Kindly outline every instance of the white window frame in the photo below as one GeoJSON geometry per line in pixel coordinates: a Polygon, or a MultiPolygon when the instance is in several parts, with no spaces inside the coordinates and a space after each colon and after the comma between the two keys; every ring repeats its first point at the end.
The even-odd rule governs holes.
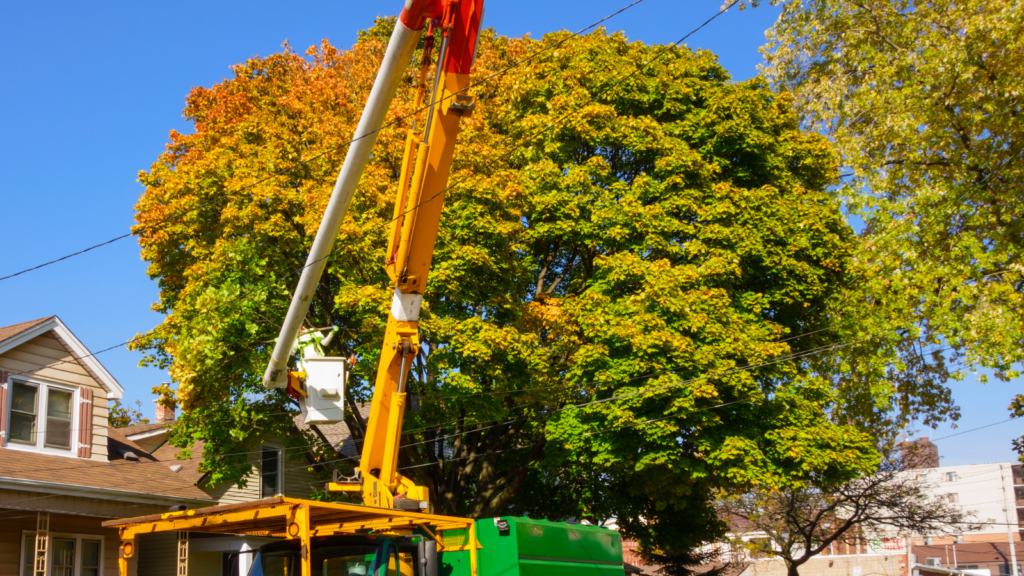
{"type": "Polygon", "coordinates": [[[13,394],[15,382],[37,387],[36,441],[34,445],[17,442],[12,440],[9,424],[2,442],[2,446],[9,449],[43,453],[71,457],[77,457],[78,449],[79,413],[80,396],[79,387],[71,386],[33,378],[18,376],[9,378],[7,386],[8,392],[8,399],[6,409],[6,422],[10,423],[13,403],[13,394]],[[45,412],[49,391],[52,388],[72,393],[70,447],[66,449],[45,446],[45,439],[47,420],[45,412]]]}
{"type": "Polygon", "coordinates": [[[952,471],[953,472],[947,472],[946,475],[946,480],[949,482],[955,482],[958,480],[958,476],[956,472],[952,471]]]}
{"type": "MultiPolygon", "coordinates": [[[[81,576],[83,555],[82,540],[100,541],[99,562],[100,574],[105,574],[104,560],[105,548],[105,537],[100,534],[82,534],[50,532],[47,543],[47,551],[53,551],[53,538],[66,539],[72,539],[76,541],[74,568],[73,576],[81,576]]],[[[36,535],[36,531],[23,530],[18,555],[18,576],[33,576],[32,571],[25,573],[25,563],[24,552],[27,539],[36,535]]]]}
{"type": "Polygon", "coordinates": [[[264,493],[263,451],[276,451],[278,455],[277,461],[278,465],[277,480],[274,495],[283,495],[284,481],[284,451],[281,446],[275,443],[264,442],[261,446],[259,457],[259,473],[260,477],[259,488],[259,499],[265,498],[264,493]]]}

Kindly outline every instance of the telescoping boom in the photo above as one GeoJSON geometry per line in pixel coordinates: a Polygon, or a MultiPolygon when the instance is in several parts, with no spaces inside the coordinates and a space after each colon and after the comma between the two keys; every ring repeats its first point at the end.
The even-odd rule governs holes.
{"type": "Polygon", "coordinates": [[[318,339],[299,333],[342,222],[392,100],[425,28],[428,32],[419,74],[416,106],[423,109],[408,129],[392,224],[384,264],[394,286],[393,300],[382,350],[360,462],[355,476],[347,481],[330,484],[333,490],[361,493],[365,504],[390,508],[420,509],[429,507],[429,491],[397,472],[398,448],[407,396],[406,380],[413,360],[419,351],[418,323],[420,308],[429,273],[461,117],[471,114],[475,103],[468,90],[483,13],[483,0],[407,0],[393,33],[311,249],[264,376],[264,384],[269,388],[288,387],[299,402],[307,423],[340,422],[346,365],[344,359],[323,358],[318,339]],[[303,348],[302,370],[289,372],[288,365],[297,343],[303,348]],[[433,78],[428,82],[436,31],[442,39],[433,78]]]}

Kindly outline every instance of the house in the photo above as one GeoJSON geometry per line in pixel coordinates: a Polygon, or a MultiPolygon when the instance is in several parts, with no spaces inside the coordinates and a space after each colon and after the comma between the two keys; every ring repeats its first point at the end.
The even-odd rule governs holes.
{"type": "MultiPolygon", "coordinates": [[[[199,468],[202,446],[193,447],[194,460],[177,460],[178,451],[167,443],[169,429],[174,423],[173,412],[162,411],[154,423],[115,429],[108,424],[108,405],[123,396],[123,388],[57,316],[53,316],[0,328],[0,574],[23,576],[116,576],[119,538],[116,531],[100,527],[108,519],[163,513],[175,506],[194,508],[245,501],[276,494],[304,497],[324,486],[320,478],[309,470],[305,454],[285,459],[281,443],[270,437],[256,442],[247,456],[255,467],[246,487],[211,485],[199,468]]],[[[228,537],[196,539],[188,542],[190,576],[246,574],[251,556],[244,553],[260,544],[262,540],[228,537]]],[[[152,576],[177,575],[178,542],[162,535],[141,538],[130,567],[130,572],[152,576]]]]}

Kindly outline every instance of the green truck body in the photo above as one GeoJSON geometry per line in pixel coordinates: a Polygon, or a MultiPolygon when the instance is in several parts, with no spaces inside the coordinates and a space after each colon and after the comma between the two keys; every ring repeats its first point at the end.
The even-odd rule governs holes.
{"type": "MultiPolygon", "coordinates": [[[[503,517],[476,521],[477,539],[481,547],[478,551],[478,576],[621,576],[623,572],[622,548],[619,534],[615,531],[605,528],[526,518],[503,517]]],[[[470,576],[469,552],[442,552],[438,554],[439,565],[438,576],[470,576]]],[[[443,532],[443,544],[448,545],[463,545],[468,537],[467,530],[443,532]]]]}
{"type": "MultiPolygon", "coordinates": [[[[621,542],[617,532],[604,528],[522,518],[504,517],[476,521],[476,534],[480,546],[477,550],[478,576],[622,576],[624,572],[621,542]]],[[[368,534],[316,537],[311,541],[311,576],[398,576],[393,566],[400,561],[412,566],[415,576],[472,576],[469,549],[469,529],[440,531],[441,547],[436,547],[431,536],[423,532],[410,536],[399,536],[368,534]]],[[[265,544],[259,549],[249,576],[294,576],[301,573],[300,564],[306,553],[296,539],[265,544]]]]}

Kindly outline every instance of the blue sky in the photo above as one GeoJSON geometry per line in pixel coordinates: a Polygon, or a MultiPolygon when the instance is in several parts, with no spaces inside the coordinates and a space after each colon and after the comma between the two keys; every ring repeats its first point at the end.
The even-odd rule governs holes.
{"type": "MultiPolygon", "coordinates": [[[[189,131],[181,116],[185,96],[193,86],[209,86],[230,75],[229,66],[250,57],[278,52],[285,40],[300,51],[326,37],[336,45],[349,46],[375,16],[397,13],[403,1],[205,2],[182,0],[175,2],[0,2],[0,45],[4,86],[0,93],[0,211],[5,235],[0,253],[0,277],[128,232],[134,204],[142,190],[135,178],[161,153],[169,130],[189,131]]],[[[57,313],[91,351],[106,348],[154,326],[161,318],[148,309],[158,293],[131,238],[46,268],[0,283],[0,326],[57,313]]],[[[625,0],[562,1],[498,0],[488,2],[484,24],[507,36],[534,35],[560,29],[577,30],[627,4],[625,0]]],[[[732,10],[689,39],[687,45],[712,50],[737,80],[752,77],[761,58],[757,50],[780,9],[766,5],[750,11],[732,10]]],[[[716,12],[720,0],[646,0],[605,24],[610,30],[622,30],[630,39],[653,43],[674,42],[716,12]]],[[[938,442],[945,465],[1003,461],[1014,458],[1008,442],[1024,428],[1015,421],[938,442]]],[[[1006,419],[1006,408],[1019,383],[980,385],[971,379],[954,387],[964,413],[961,431],[1006,419]]],[[[126,388],[126,399],[142,399],[151,413],[150,388],[167,378],[160,370],[137,368],[139,356],[122,348],[97,356],[126,388]]],[[[945,424],[933,437],[956,433],[945,424]]]]}

